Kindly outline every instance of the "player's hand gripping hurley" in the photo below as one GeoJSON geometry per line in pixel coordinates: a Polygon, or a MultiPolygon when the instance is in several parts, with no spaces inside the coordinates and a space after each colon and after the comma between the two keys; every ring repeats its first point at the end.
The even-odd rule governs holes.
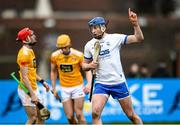
{"type": "MultiPolygon", "coordinates": [[[[41,118],[44,120],[45,120],[49,119],[50,115],[50,111],[45,107],[44,108],[44,104],[43,106],[38,100],[38,103],[36,104],[40,111],[41,118]]],[[[10,74],[13,79],[17,82],[24,91],[24,92],[30,96],[30,92],[29,91],[24,85],[24,84],[19,81],[15,75],[15,72],[13,72],[10,74]]]]}
{"type": "MultiPolygon", "coordinates": [[[[58,94],[57,92],[55,97],[58,101],[59,99],[60,104],[61,103],[61,99],[59,95],[58,94]]],[[[44,87],[47,88],[46,85],[48,84],[44,84],[44,79],[43,82],[39,81],[44,87]]],[[[50,90],[53,95],[54,95],[54,94],[53,90],[50,90]]],[[[50,88],[48,86],[48,90],[46,89],[46,91],[50,91],[49,90],[50,88]]]]}
{"type": "MultiPolygon", "coordinates": [[[[98,57],[101,49],[101,45],[100,45],[99,41],[96,41],[94,45],[94,51],[93,60],[94,62],[98,62],[98,57]]],[[[92,78],[91,84],[91,88],[89,100],[91,103],[93,89],[94,84],[94,80],[96,76],[96,69],[95,69],[91,72],[93,73],[92,78]]]]}

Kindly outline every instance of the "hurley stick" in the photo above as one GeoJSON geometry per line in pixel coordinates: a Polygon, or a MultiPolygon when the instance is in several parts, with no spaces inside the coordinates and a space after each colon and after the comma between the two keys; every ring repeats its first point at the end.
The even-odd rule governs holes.
{"type": "MultiPolygon", "coordinates": [[[[98,57],[101,49],[101,45],[100,45],[99,41],[96,41],[94,45],[94,51],[93,60],[94,62],[98,62],[98,57]]],[[[91,103],[93,89],[94,85],[94,81],[96,76],[96,70],[93,70],[92,73],[93,73],[92,78],[91,84],[91,88],[89,100],[91,103]]]]}
{"type": "MultiPolygon", "coordinates": [[[[36,104],[40,111],[41,118],[44,120],[45,120],[49,119],[50,115],[50,111],[48,109],[43,106],[45,105],[42,105],[38,100],[38,103],[36,104]]],[[[23,83],[19,81],[17,77],[15,76],[15,72],[13,72],[10,74],[13,79],[17,82],[24,91],[24,92],[30,96],[30,94],[29,90],[25,87],[23,83]]]]}

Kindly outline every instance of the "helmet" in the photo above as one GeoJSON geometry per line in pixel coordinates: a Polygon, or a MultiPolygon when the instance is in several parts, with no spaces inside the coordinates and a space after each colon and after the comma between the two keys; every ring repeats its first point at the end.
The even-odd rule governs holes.
{"type": "Polygon", "coordinates": [[[58,35],[56,47],[61,48],[62,47],[66,47],[71,45],[71,41],[69,35],[63,34],[59,36],[58,35]]]}
{"type": "Polygon", "coordinates": [[[25,44],[24,40],[25,41],[27,37],[33,33],[33,31],[28,28],[24,28],[18,32],[16,40],[22,40],[25,44]]]}
{"type": "Polygon", "coordinates": [[[101,25],[105,25],[106,23],[105,19],[102,17],[96,17],[92,19],[88,22],[89,27],[90,26],[101,25]]]}

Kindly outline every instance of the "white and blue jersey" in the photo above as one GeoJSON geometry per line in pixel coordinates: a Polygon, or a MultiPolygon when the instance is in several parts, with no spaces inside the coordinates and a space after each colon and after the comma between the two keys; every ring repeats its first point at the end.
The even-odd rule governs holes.
{"type": "MultiPolygon", "coordinates": [[[[96,82],[98,83],[110,85],[124,82],[126,81],[122,67],[122,65],[120,59],[120,51],[122,44],[126,44],[127,39],[127,35],[121,34],[105,34],[103,38],[99,41],[101,46],[101,50],[98,58],[99,64],[97,68],[96,78],[96,82]]],[[[94,43],[99,40],[92,38],[85,46],[84,55],[85,59],[90,59],[90,61],[93,57],[94,51],[94,43]]]]}
{"type": "Polygon", "coordinates": [[[94,38],[87,42],[87,43],[85,46],[84,52],[84,56],[86,60],[91,60],[93,59],[94,49],[94,43],[97,41],[99,41],[101,46],[101,50],[98,59],[99,64],[96,71],[96,83],[98,83],[109,86],[110,85],[114,85],[112,86],[119,84],[126,84],[126,81],[125,76],[123,71],[122,66],[120,59],[120,52],[121,46],[127,42],[127,35],[121,34],[108,34],[106,33],[101,40],[98,40],[94,38]]]}

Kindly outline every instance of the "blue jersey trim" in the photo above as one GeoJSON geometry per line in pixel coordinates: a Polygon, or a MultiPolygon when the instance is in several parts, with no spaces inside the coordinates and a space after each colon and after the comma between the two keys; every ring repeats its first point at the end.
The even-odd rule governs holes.
{"type": "Polygon", "coordinates": [[[128,35],[126,35],[124,40],[124,44],[127,44],[127,39],[128,35]]]}
{"type": "Polygon", "coordinates": [[[92,57],[89,58],[84,56],[84,58],[88,60],[92,60],[92,57]]]}

